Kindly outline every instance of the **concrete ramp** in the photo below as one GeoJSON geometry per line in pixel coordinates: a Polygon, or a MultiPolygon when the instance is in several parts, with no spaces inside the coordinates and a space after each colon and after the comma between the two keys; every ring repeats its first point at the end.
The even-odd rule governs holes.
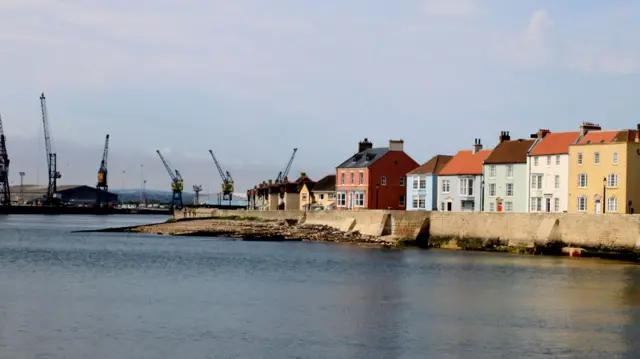
{"type": "Polygon", "coordinates": [[[547,218],[543,219],[538,229],[536,238],[533,240],[538,243],[546,243],[550,241],[559,240],[559,220],[555,218],[547,218]]]}
{"type": "Polygon", "coordinates": [[[348,218],[344,219],[342,224],[338,229],[343,232],[349,232],[353,230],[355,228],[356,222],[355,218],[348,218]]]}

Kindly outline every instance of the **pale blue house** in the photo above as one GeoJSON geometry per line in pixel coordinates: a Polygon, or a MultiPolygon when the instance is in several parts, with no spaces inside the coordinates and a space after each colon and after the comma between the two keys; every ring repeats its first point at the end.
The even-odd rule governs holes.
{"type": "Polygon", "coordinates": [[[454,156],[442,155],[436,155],[423,165],[412,171],[407,174],[407,192],[406,196],[407,200],[406,210],[438,210],[437,183],[437,175],[451,159],[454,156]]]}

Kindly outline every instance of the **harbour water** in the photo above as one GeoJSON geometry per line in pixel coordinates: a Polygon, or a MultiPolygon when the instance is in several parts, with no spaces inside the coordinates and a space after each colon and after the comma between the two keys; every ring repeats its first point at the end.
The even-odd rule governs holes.
{"type": "Polygon", "coordinates": [[[596,260],[441,251],[375,249],[344,244],[312,243],[246,242],[212,238],[172,237],[118,233],[69,233],[74,230],[164,221],[166,217],[133,216],[0,216],[0,358],[86,359],[229,358],[470,358],[640,358],[640,269],[637,265],[596,260]]]}

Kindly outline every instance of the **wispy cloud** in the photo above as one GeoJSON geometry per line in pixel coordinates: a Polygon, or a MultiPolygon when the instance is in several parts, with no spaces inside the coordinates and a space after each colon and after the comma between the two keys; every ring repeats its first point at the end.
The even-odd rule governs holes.
{"type": "Polygon", "coordinates": [[[530,17],[527,25],[520,33],[499,35],[496,39],[496,54],[498,59],[508,64],[520,67],[535,67],[547,65],[551,62],[551,45],[550,32],[554,24],[546,10],[542,9],[533,12],[530,17]]]}

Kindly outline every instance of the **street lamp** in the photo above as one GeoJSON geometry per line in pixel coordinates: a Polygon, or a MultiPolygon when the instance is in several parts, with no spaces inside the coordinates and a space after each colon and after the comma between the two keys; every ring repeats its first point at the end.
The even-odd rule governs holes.
{"type": "Polygon", "coordinates": [[[379,194],[378,196],[380,184],[376,184],[376,208],[374,209],[379,209],[379,200],[378,202],[379,194]]]}
{"type": "Polygon", "coordinates": [[[605,207],[607,204],[608,203],[606,195],[606,189],[608,181],[606,176],[604,177],[603,178],[603,203],[602,212],[604,215],[605,211],[605,207]]]}

